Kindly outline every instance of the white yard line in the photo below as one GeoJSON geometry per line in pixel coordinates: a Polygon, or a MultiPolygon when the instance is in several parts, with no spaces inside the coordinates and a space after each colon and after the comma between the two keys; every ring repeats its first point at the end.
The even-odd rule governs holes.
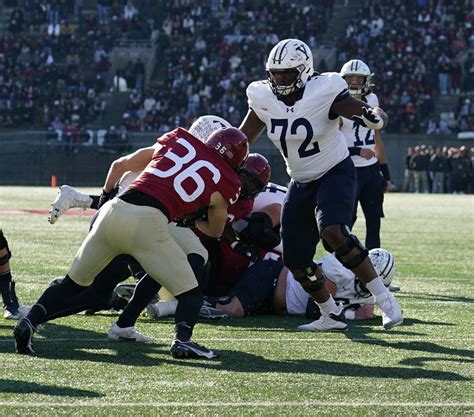
{"type": "Polygon", "coordinates": [[[118,402],[84,401],[76,402],[0,402],[0,407],[4,406],[11,407],[65,407],[69,408],[76,407],[190,407],[195,408],[216,407],[220,408],[225,407],[237,408],[242,407],[263,407],[267,408],[282,407],[305,407],[309,406],[330,407],[354,407],[358,408],[369,407],[418,407],[429,408],[452,407],[474,407],[474,402],[459,403],[451,402],[362,402],[335,402],[313,401],[304,401],[300,402],[286,401],[279,402],[275,401],[267,402],[262,401],[248,402],[166,402],[118,402]]]}
{"type": "MultiPolygon", "coordinates": [[[[297,337],[293,338],[203,338],[199,339],[208,342],[294,342],[344,342],[342,341],[353,342],[376,341],[378,340],[388,342],[428,342],[474,342],[474,338],[440,338],[418,337],[405,337],[381,339],[381,338],[328,338],[302,338],[297,337]]],[[[33,343],[48,342],[102,342],[106,341],[115,342],[105,338],[35,338],[33,343]]],[[[170,342],[171,338],[154,338],[153,341],[158,342],[170,342]]],[[[2,339],[0,343],[12,343],[14,339],[2,339]]]]}

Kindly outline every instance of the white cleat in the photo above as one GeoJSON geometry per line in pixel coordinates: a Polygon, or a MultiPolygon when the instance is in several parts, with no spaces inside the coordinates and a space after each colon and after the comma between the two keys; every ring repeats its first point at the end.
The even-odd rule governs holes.
{"type": "Polygon", "coordinates": [[[383,327],[387,330],[400,325],[403,323],[403,313],[400,304],[392,294],[388,293],[385,297],[379,298],[375,300],[382,311],[383,327]]]}
{"type": "Polygon", "coordinates": [[[60,187],[58,195],[52,204],[51,207],[48,220],[50,224],[54,224],[59,218],[63,213],[71,208],[80,208],[85,210],[91,206],[92,202],[92,198],[88,195],[81,193],[77,191],[73,188],[67,185],[64,185],[60,187]]]}
{"type": "Polygon", "coordinates": [[[153,340],[153,338],[142,334],[137,331],[134,326],[123,328],[120,327],[114,322],[108,332],[108,338],[115,341],[129,341],[144,342],[148,342],[153,340]]]}
{"type": "Polygon", "coordinates": [[[322,332],[329,331],[347,331],[348,326],[342,309],[338,315],[332,313],[327,315],[323,313],[319,319],[308,324],[298,326],[298,330],[307,332],[314,331],[318,331],[322,332]]]}

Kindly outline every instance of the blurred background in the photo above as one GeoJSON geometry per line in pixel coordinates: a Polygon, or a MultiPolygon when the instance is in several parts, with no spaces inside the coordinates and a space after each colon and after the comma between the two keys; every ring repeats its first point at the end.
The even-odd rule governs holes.
{"type": "MultiPolygon", "coordinates": [[[[187,127],[200,115],[217,114],[238,127],[247,109],[245,90],[250,81],[265,78],[265,62],[271,47],[283,38],[299,38],[312,47],[317,72],[338,71],[348,59],[363,59],[374,73],[375,92],[391,121],[383,136],[396,191],[418,192],[474,193],[474,63],[473,6],[470,0],[322,0],[314,1],[246,0],[0,0],[0,185],[49,185],[54,174],[58,183],[79,186],[101,186],[111,160],[137,148],[151,145],[159,135],[178,126],[187,127]]],[[[284,184],[288,179],[279,151],[265,138],[261,138],[252,149],[269,157],[273,170],[272,181],[284,184]]]]}

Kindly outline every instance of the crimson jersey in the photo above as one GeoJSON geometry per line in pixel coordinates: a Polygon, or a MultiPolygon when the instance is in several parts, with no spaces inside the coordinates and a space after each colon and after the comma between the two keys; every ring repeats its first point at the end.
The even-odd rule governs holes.
{"type": "Polygon", "coordinates": [[[188,132],[182,128],[178,128],[161,137],[156,141],[163,146],[155,151],[151,161],[142,173],[129,187],[151,196],[163,204],[168,210],[171,221],[195,212],[200,208],[209,206],[211,196],[214,192],[218,191],[230,205],[236,202],[241,188],[241,183],[235,171],[226,163],[222,157],[188,132]]]}

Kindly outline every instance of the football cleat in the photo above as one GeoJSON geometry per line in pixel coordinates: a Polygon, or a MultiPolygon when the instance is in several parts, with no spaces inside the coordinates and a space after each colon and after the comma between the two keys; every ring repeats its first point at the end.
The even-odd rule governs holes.
{"type": "Polygon", "coordinates": [[[337,314],[331,313],[327,315],[323,313],[319,319],[307,324],[298,326],[298,330],[307,332],[314,331],[319,331],[323,332],[328,331],[346,331],[348,327],[343,310],[342,310],[337,314]]]}
{"type": "Polygon", "coordinates": [[[3,314],[4,319],[13,320],[17,320],[20,318],[19,309],[20,308],[6,307],[4,309],[4,316],[3,314]]]}
{"type": "Polygon", "coordinates": [[[403,323],[403,313],[399,303],[396,299],[392,294],[389,293],[375,299],[382,311],[383,327],[387,330],[400,325],[403,323]]]}
{"type": "Polygon", "coordinates": [[[200,310],[199,316],[200,318],[211,319],[225,318],[229,317],[227,313],[222,310],[212,307],[210,303],[206,301],[204,301],[202,306],[200,310]]]}
{"type": "Polygon", "coordinates": [[[134,326],[123,328],[120,327],[114,322],[111,326],[108,332],[108,338],[115,341],[125,341],[148,342],[154,339],[153,338],[142,334],[137,331],[134,326]]]}
{"type": "Polygon", "coordinates": [[[32,339],[34,332],[33,326],[28,318],[21,318],[17,323],[13,331],[15,339],[15,344],[16,352],[22,354],[31,354],[35,353],[32,344],[32,339]]]}
{"type": "Polygon", "coordinates": [[[80,208],[84,210],[91,207],[92,202],[92,198],[88,195],[81,193],[77,191],[73,188],[67,185],[60,186],[59,194],[53,202],[50,209],[49,216],[48,220],[50,224],[54,224],[59,218],[63,213],[71,208],[80,208]]]}
{"type": "Polygon", "coordinates": [[[401,290],[400,286],[398,286],[394,284],[390,284],[388,287],[389,291],[392,292],[399,292],[401,290]]]}
{"type": "Polygon", "coordinates": [[[170,352],[174,358],[193,359],[205,358],[206,359],[213,359],[218,357],[218,354],[198,344],[191,341],[184,342],[177,339],[174,339],[171,345],[170,352]]]}

